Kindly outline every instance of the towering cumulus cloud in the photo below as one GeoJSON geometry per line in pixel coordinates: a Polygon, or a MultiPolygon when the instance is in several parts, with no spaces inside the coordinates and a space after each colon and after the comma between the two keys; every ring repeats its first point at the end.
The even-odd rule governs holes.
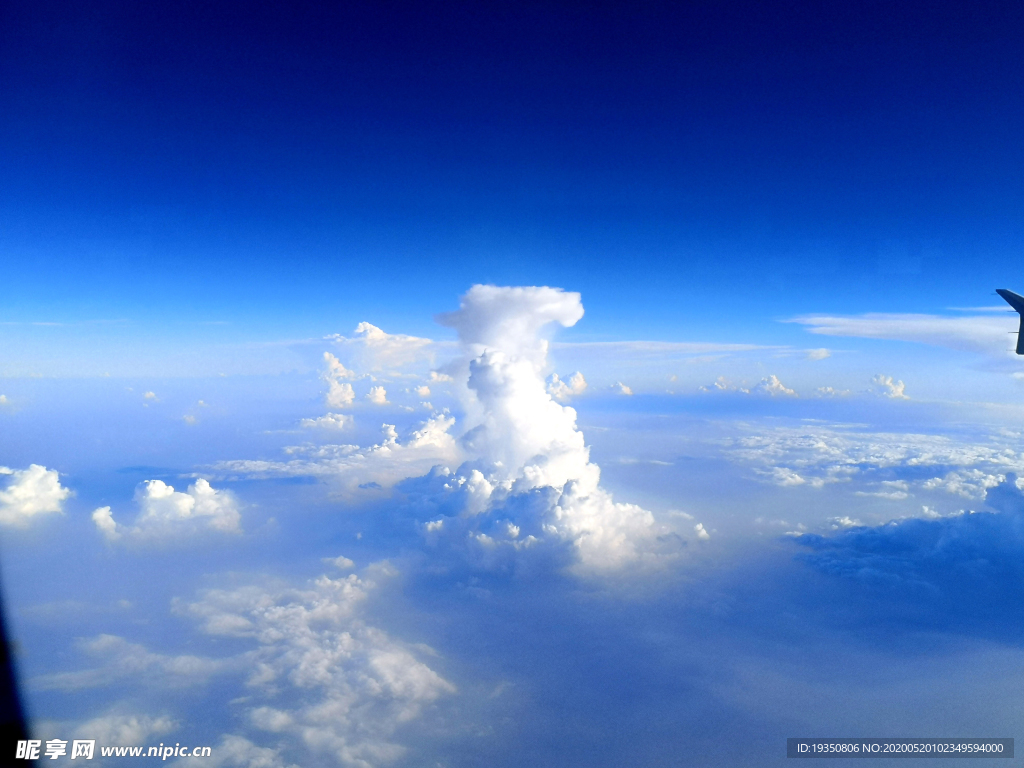
{"type": "Polygon", "coordinates": [[[654,521],[651,513],[634,505],[616,503],[600,485],[600,468],[590,461],[583,434],[576,428],[576,410],[554,401],[545,384],[548,348],[545,331],[553,325],[572,326],[584,315],[579,294],[548,287],[503,287],[476,285],[462,298],[460,310],[440,316],[438,321],[457,330],[463,354],[450,371],[466,385],[463,393],[466,417],[462,446],[472,459],[446,480],[445,488],[467,492],[467,513],[489,511],[489,517],[502,516],[509,518],[503,528],[495,528],[476,537],[483,546],[513,545],[517,549],[551,537],[571,542],[577,550],[580,566],[590,571],[612,568],[637,559],[654,536],[654,521]],[[549,489],[550,504],[538,514],[536,508],[519,520],[512,511],[524,505],[508,503],[511,498],[537,489],[549,489]]]}

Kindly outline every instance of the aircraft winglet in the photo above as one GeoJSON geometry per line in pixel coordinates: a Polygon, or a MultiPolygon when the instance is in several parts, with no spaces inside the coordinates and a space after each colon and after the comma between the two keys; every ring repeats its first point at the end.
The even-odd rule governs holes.
{"type": "Polygon", "coordinates": [[[1021,315],[1021,321],[1016,348],[1016,354],[1020,355],[1024,355],[1024,296],[1005,289],[997,289],[996,292],[1016,311],[1021,315]]]}

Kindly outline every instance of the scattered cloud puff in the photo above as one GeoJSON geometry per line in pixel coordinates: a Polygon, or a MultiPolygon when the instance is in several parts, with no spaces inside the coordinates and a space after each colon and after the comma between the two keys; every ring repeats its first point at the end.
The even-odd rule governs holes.
{"type": "Polygon", "coordinates": [[[887,376],[882,374],[878,374],[871,380],[878,388],[879,393],[886,397],[894,399],[910,399],[905,393],[905,385],[903,381],[894,381],[893,376],[887,376]]]}
{"type": "MultiPolygon", "coordinates": [[[[204,591],[194,603],[176,602],[177,612],[198,619],[205,634],[246,643],[249,647],[234,658],[220,661],[226,667],[248,670],[247,729],[254,739],[263,738],[307,756],[300,763],[330,757],[343,766],[364,767],[393,762],[406,752],[393,738],[397,726],[415,719],[439,698],[456,693],[456,688],[415,656],[414,649],[362,620],[361,613],[373,584],[353,575],[336,579],[322,576],[301,589],[279,584],[244,586],[236,589],[204,591]]],[[[236,751],[276,761],[280,750],[267,751],[243,736],[231,735],[236,751]]]]}
{"type": "Polygon", "coordinates": [[[840,397],[844,397],[850,394],[849,390],[838,390],[830,386],[824,386],[816,389],[815,394],[819,397],[827,398],[840,397]]]}
{"type": "Polygon", "coordinates": [[[751,394],[762,394],[774,397],[779,396],[797,397],[796,391],[786,387],[774,374],[762,379],[751,391],[751,394]]]}
{"type": "Polygon", "coordinates": [[[828,348],[819,348],[817,349],[810,349],[805,351],[805,355],[808,360],[815,361],[822,360],[830,357],[832,353],[828,348]]]}
{"type": "Polygon", "coordinates": [[[153,402],[158,400],[157,395],[152,391],[148,391],[144,393],[143,398],[148,401],[153,402]]]}
{"type": "Polygon", "coordinates": [[[214,489],[207,480],[200,478],[183,493],[159,480],[148,480],[136,490],[135,500],[139,510],[133,526],[128,527],[115,523],[110,506],[98,508],[92,514],[92,519],[98,530],[110,541],[126,536],[135,539],[151,539],[186,536],[210,530],[231,533],[240,533],[240,516],[235,499],[229,492],[214,489]]]}
{"type": "Polygon", "coordinates": [[[37,464],[33,464],[23,470],[16,470],[0,466],[0,479],[6,476],[10,479],[0,493],[0,524],[16,527],[24,527],[34,518],[39,515],[62,512],[63,503],[71,494],[70,490],[60,485],[58,472],[37,464]]]}
{"type": "Polygon", "coordinates": [[[617,394],[629,396],[633,395],[633,390],[628,386],[621,382],[617,382],[611,387],[617,394]]]}
{"type": "Polygon", "coordinates": [[[344,556],[339,556],[332,558],[322,558],[323,562],[330,564],[341,570],[347,570],[353,568],[355,565],[354,561],[344,556]]]}
{"type": "Polygon", "coordinates": [[[10,404],[10,400],[5,396],[7,395],[0,394],[0,407],[9,405],[10,404]]]}
{"type": "Polygon", "coordinates": [[[811,315],[798,317],[788,321],[802,324],[812,333],[827,335],[908,341],[946,347],[954,349],[1003,356],[1013,352],[1007,332],[1016,329],[1017,321],[989,316],[949,317],[919,314],[883,314],[874,313],[855,316],[837,316],[811,315]]]}
{"type": "Polygon", "coordinates": [[[336,413],[327,413],[326,415],[315,418],[305,418],[300,421],[300,426],[304,428],[313,429],[342,430],[348,428],[353,423],[354,419],[351,415],[336,413]]]}
{"type": "Polygon", "coordinates": [[[760,380],[757,384],[750,388],[733,384],[721,375],[716,381],[709,386],[700,386],[698,391],[709,392],[736,392],[741,394],[756,395],[798,397],[797,392],[785,386],[776,375],[772,374],[760,380]]]}
{"type": "Polygon", "coordinates": [[[418,397],[425,398],[430,397],[431,391],[429,387],[424,385],[418,387],[414,390],[418,397]]]}
{"type": "Polygon", "coordinates": [[[369,391],[366,397],[372,403],[376,405],[383,405],[388,404],[387,393],[383,386],[373,386],[369,391]]]}
{"type": "Polygon", "coordinates": [[[553,374],[548,378],[547,389],[548,393],[556,400],[563,402],[568,400],[572,397],[581,394],[586,390],[588,385],[581,372],[577,371],[569,377],[567,381],[562,381],[557,374],[553,374]]]}
{"type": "Polygon", "coordinates": [[[343,408],[352,404],[355,398],[354,391],[352,385],[344,380],[354,378],[354,373],[346,368],[331,352],[324,352],[323,357],[326,365],[321,377],[328,384],[328,390],[325,399],[329,408],[343,408]]]}

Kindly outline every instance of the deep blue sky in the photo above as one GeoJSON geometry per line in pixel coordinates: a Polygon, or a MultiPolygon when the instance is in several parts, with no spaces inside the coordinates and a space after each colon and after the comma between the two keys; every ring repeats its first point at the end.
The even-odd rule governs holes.
{"type": "Polygon", "coordinates": [[[7,321],[128,319],[135,323],[229,320],[256,336],[343,329],[363,318],[407,332],[430,332],[430,318],[473,282],[551,284],[582,291],[588,312],[587,334],[677,339],[805,311],[935,311],[949,305],[992,303],[987,293],[1012,281],[1024,235],[1020,214],[1024,10],[1014,4],[797,3],[594,4],[345,3],[332,7],[271,3],[176,4],[6,2],[0,18],[0,242],[7,321]]]}

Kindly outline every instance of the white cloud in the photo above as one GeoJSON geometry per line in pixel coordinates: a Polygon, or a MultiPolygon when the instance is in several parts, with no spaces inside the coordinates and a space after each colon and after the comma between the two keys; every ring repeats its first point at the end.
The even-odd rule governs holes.
{"type": "Polygon", "coordinates": [[[367,322],[362,322],[355,328],[355,336],[351,338],[338,334],[328,337],[354,361],[354,366],[361,372],[394,372],[411,365],[426,363],[432,363],[437,349],[446,345],[429,339],[401,334],[390,334],[367,322]]]}
{"type": "Polygon", "coordinates": [[[948,472],[942,477],[936,477],[923,482],[923,488],[927,490],[942,490],[948,493],[970,499],[980,500],[985,498],[987,490],[1003,482],[1006,477],[1002,474],[993,474],[977,469],[961,469],[956,471],[948,472]]]}
{"type": "Polygon", "coordinates": [[[342,765],[364,767],[394,761],[406,751],[394,739],[395,728],[418,717],[424,709],[441,697],[455,693],[455,687],[418,659],[412,648],[365,622],[360,613],[373,584],[353,575],[336,579],[322,576],[301,590],[282,585],[252,585],[230,590],[208,590],[195,603],[178,605],[178,610],[199,620],[205,633],[250,643],[251,649],[234,658],[249,670],[248,722],[257,730],[288,738],[317,756],[331,756],[342,765]]]}
{"type": "Polygon", "coordinates": [[[351,384],[342,380],[354,377],[353,371],[348,370],[331,352],[324,352],[323,357],[325,364],[325,368],[320,377],[328,384],[328,391],[326,395],[326,404],[332,408],[342,408],[352,404],[355,398],[354,391],[351,384]]]}
{"type": "Polygon", "coordinates": [[[849,528],[861,526],[862,524],[859,520],[853,519],[847,516],[843,516],[837,517],[830,518],[831,527],[835,530],[846,528],[849,528]]]}
{"type": "Polygon", "coordinates": [[[916,342],[962,350],[980,352],[1002,356],[1012,353],[1012,343],[1007,332],[1017,330],[1017,319],[984,316],[952,317],[918,314],[880,314],[875,313],[855,316],[837,316],[815,315],[797,317],[789,321],[805,325],[810,332],[824,335],[896,340],[916,342]]]}
{"type": "Polygon", "coordinates": [[[820,397],[842,397],[850,394],[848,390],[838,390],[830,386],[825,386],[816,388],[816,395],[820,397]]]}
{"type": "Polygon", "coordinates": [[[6,395],[0,394],[0,406],[5,406],[9,404],[10,404],[10,402],[6,395]]]}
{"type": "Polygon", "coordinates": [[[699,391],[708,392],[736,392],[747,395],[753,394],[760,395],[797,397],[796,391],[785,386],[776,375],[772,374],[760,380],[759,383],[750,388],[733,384],[723,376],[719,376],[710,386],[698,386],[699,391]]]}
{"type": "Polygon", "coordinates": [[[905,393],[905,385],[903,381],[894,381],[893,376],[887,376],[882,374],[878,374],[871,380],[879,389],[879,393],[887,397],[894,399],[910,399],[905,393]]]}
{"type": "Polygon", "coordinates": [[[143,683],[160,687],[186,687],[205,682],[216,674],[241,667],[240,660],[223,661],[190,655],[168,655],[151,652],[141,645],[132,643],[120,636],[102,634],[79,643],[86,655],[99,659],[101,666],[82,670],[41,675],[31,681],[32,686],[41,690],[77,691],[120,684],[129,679],[134,686],[143,683]]]}
{"type": "Polygon", "coordinates": [[[159,480],[146,481],[136,491],[135,500],[140,510],[132,527],[116,524],[109,507],[98,508],[92,514],[92,519],[98,530],[110,541],[125,535],[138,539],[152,539],[193,535],[209,530],[240,534],[240,516],[235,499],[229,492],[214,489],[207,480],[200,478],[183,493],[159,480]]]}
{"type": "MultiPolygon", "coordinates": [[[[203,764],[212,768],[299,768],[294,764],[286,764],[278,748],[261,747],[241,736],[228,734],[223,736],[221,743],[212,749],[211,758],[203,760],[203,764]]],[[[196,760],[188,758],[176,761],[173,765],[190,766],[195,765],[196,760]]]]}
{"type": "Polygon", "coordinates": [[[415,392],[419,397],[424,398],[430,397],[431,391],[429,387],[425,385],[416,388],[415,392]]]}
{"type": "Polygon", "coordinates": [[[158,399],[156,394],[152,391],[148,391],[144,393],[143,398],[148,401],[155,401],[158,399]]]}
{"type": "Polygon", "coordinates": [[[114,540],[120,538],[121,534],[117,529],[117,525],[112,516],[111,506],[104,506],[93,511],[91,518],[99,531],[109,540],[114,540]]]}
{"type": "Polygon", "coordinates": [[[826,348],[820,348],[816,349],[812,349],[806,350],[805,354],[807,359],[813,361],[822,360],[831,357],[831,351],[826,348]]]}
{"type": "Polygon", "coordinates": [[[323,558],[322,561],[332,565],[341,570],[347,570],[353,568],[355,565],[354,561],[344,556],[339,556],[332,558],[323,558]]]}
{"type": "MultiPolygon", "coordinates": [[[[550,487],[559,495],[553,506],[542,513],[543,522],[512,520],[517,530],[531,530],[526,537],[509,537],[505,528],[501,542],[517,549],[530,546],[541,537],[572,542],[583,570],[604,570],[643,558],[646,545],[656,537],[652,513],[635,505],[618,503],[599,484],[601,469],[590,461],[583,434],[577,429],[575,409],[555,403],[543,380],[549,346],[545,333],[549,325],[571,326],[584,315],[579,295],[547,287],[502,287],[476,285],[462,298],[459,312],[440,316],[441,323],[457,329],[464,356],[451,369],[461,371],[467,420],[462,445],[469,454],[483,461],[476,469],[445,477],[445,488],[467,494],[467,509],[477,513],[509,494],[550,487]]],[[[499,540],[483,532],[475,537],[482,545],[499,540]]],[[[494,514],[508,514],[496,507],[494,514]]]]}
{"type": "Polygon", "coordinates": [[[694,527],[694,531],[695,531],[699,540],[710,540],[710,535],[705,529],[702,523],[697,523],[694,527]]]}
{"type": "Polygon", "coordinates": [[[796,397],[797,393],[792,389],[785,387],[775,374],[762,379],[756,386],[752,388],[751,393],[758,394],[765,394],[773,397],[778,396],[787,396],[796,397]]]}
{"type": "Polygon", "coordinates": [[[621,382],[616,382],[612,387],[614,391],[618,394],[629,396],[633,395],[633,391],[630,387],[626,385],[621,382]]]}
{"type": "Polygon", "coordinates": [[[97,745],[138,745],[146,743],[151,736],[160,736],[172,732],[179,726],[170,716],[151,717],[146,715],[128,715],[112,714],[91,719],[78,725],[73,733],[76,738],[96,739],[97,745]]]}
{"type": "Polygon", "coordinates": [[[316,476],[332,482],[351,494],[361,493],[360,488],[388,488],[411,475],[425,473],[437,464],[450,464],[459,461],[460,453],[449,431],[456,421],[450,416],[443,412],[433,416],[414,430],[404,442],[399,442],[394,425],[382,425],[383,439],[380,443],[364,448],[354,445],[315,445],[293,446],[284,449],[292,458],[285,461],[233,460],[219,462],[211,467],[219,476],[249,478],[316,476]]]}
{"type": "Polygon", "coordinates": [[[0,477],[7,475],[11,479],[0,493],[0,524],[18,527],[24,527],[33,518],[39,515],[62,512],[62,504],[71,494],[70,490],[60,485],[58,472],[34,463],[24,470],[15,470],[0,466],[0,477]]]}
{"type": "Polygon", "coordinates": [[[566,381],[562,381],[557,374],[553,374],[549,377],[547,385],[547,390],[555,400],[565,401],[576,395],[582,394],[588,386],[581,372],[577,371],[566,381]]]}
{"type": "Polygon", "coordinates": [[[326,415],[311,419],[306,417],[300,421],[300,426],[304,428],[313,428],[333,430],[341,430],[347,428],[353,423],[354,419],[351,415],[336,413],[327,413],[326,415]]]}
{"type": "MultiPolygon", "coordinates": [[[[310,476],[322,477],[353,495],[384,490],[405,479],[404,493],[415,493],[456,515],[461,511],[463,522],[430,530],[460,539],[459,548],[469,541],[523,551],[543,540],[555,545],[570,544],[579,568],[592,572],[638,561],[657,562],[672,546],[655,542],[667,529],[655,525],[652,513],[635,505],[618,503],[600,485],[600,468],[591,462],[583,434],[576,428],[576,411],[555,401],[544,383],[549,345],[546,335],[548,325],[572,325],[584,314],[579,295],[548,287],[505,288],[477,285],[461,298],[461,310],[439,316],[439,321],[458,331],[461,355],[430,380],[435,383],[450,378],[465,407],[458,442],[449,433],[456,419],[438,413],[401,443],[393,426],[384,425],[385,441],[365,449],[352,445],[296,446],[285,450],[294,458],[284,461],[225,461],[214,465],[215,472],[233,477],[310,476]],[[528,512],[530,521],[520,520],[503,508],[508,497],[541,488],[554,492],[530,497],[535,500],[547,499],[545,510],[528,512]],[[524,535],[509,537],[509,523],[524,535]],[[490,525],[499,525],[500,536],[490,534],[490,525]]],[[[584,381],[571,376],[570,384],[582,391],[584,381]]]]}
{"type": "Polygon", "coordinates": [[[323,357],[325,364],[325,369],[322,375],[326,380],[337,380],[352,379],[356,378],[356,374],[352,371],[348,369],[339,361],[337,357],[329,352],[324,352],[323,357]]]}
{"type": "Polygon", "coordinates": [[[861,477],[870,478],[873,471],[911,469],[916,479],[883,480],[853,493],[899,501],[919,492],[944,492],[958,497],[979,500],[985,498],[986,491],[1000,483],[1008,473],[1024,473],[1024,453],[1020,452],[1018,435],[993,434],[970,441],[943,435],[866,431],[855,425],[818,425],[760,428],[758,432],[722,441],[728,457],[751,465],[754,473],[777,485],[822,488],[828,484],[848,482],[861,477]],[[937,470],[933,477],[921,472],[930,466],[937,470]]]}
{"type": "Polygon", "coordinates": [[[366,397],[372,403],[378,405],[383,405],[388,404],[386,389],[382,386],[373,386],[369,391],[366,397]]]}

